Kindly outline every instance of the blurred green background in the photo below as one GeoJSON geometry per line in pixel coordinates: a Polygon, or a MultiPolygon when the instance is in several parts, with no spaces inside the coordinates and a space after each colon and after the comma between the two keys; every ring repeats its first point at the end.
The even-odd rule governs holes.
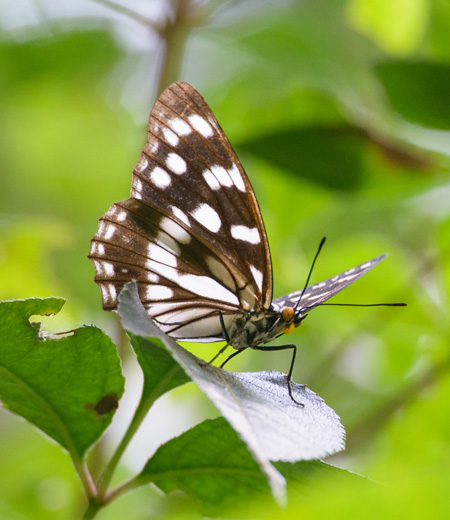
{"type": "MultiPolygon", "coordinates": [[[[156,29],[177,2],[149,0],[125,1],[118,7],[106,0],[1,0],[0,13],[0,299],[56,295],[68,298],[64,312],[50,322],[67,329],[86,323],[97,324],[110,333],[124,352],[129,394],[109,436],[115,442],[138,397],[137,373],[114,316],[101,311],[100,293],[93,281],[94,269],[86,256],[99,218],[113,202],[128,198],[132,171],[145,141],[147,116],[164,79],[189,81],[204,95],[238,153],[257,194],[269,238],[273,260],[275,297],[301,288],[321,237],[329,238],[313,276],[317,282],[387,251],[390,256],[377,268],[334,300],[347,303],[408,302],[408,308],[317,308],[290,338],[300,347],[294,378],[322,396],[338,413],[347,431],[347,451],[329,462],[369,477],[374,481],[318,477],[290,486],[290,503],[282,518],[449,518],[450,445],[450,337],[448,292],[450,281],[450,3],[446,0],[374,0],[192,1],[191,9],[166,32],[167,54],[156,29]]],[[[67,455],[22,420],[0,410],[0,519],[68,519],[81,510],[81,492],[67,455]]],[[[150,454],[157,444],[216,412],[190,384],[163,399],[141,438],[137,456],[129,455],[122,476],[144,464],[142,453],[150,454]]],[[[163,497],[149,486],[126,496],[100,513],[99,519],[199,518],[195,505],[183,496],[163,497]]],[[[290,354],[247,352],[230,364],[230,370],[288,370],[290,354]]],[[[267,504],[240,505],[240,515],[266,519],[280,514],[268,497],[267,504]]],[[[216,346],[204,345],[192,349],[207,360],[216,352],[216,346]]],[[[93,465],[112,449],[107,442],[93,453],[93,465]]]]}

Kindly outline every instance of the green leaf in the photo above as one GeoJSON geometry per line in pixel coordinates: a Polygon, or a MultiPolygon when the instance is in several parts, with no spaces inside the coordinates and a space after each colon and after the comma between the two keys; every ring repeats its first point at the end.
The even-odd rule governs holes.
{"type": "Polygon", "coordinates": [[[164,347],[162,341],[156,338],[151,340],[129,333],[130,340],[144,375],[143,400],[151,399],[153,402],[164,393],[169,391],[190,381],[190,379],[179,365],[164,347]]]}
{"type": "Polygon", "coordinates": [[[332,128],[318,126],[279,130],[275,133],[244,142],[239,147],[273,164],[278,168],[283,168],[298,176],[328,188],[342,190],[355,190],[361,183],[365,168],[363,159],[365,146],[365,136],[359,129],[347,126],[332,128]]]}
{"type": "Polygon", "coordinates": [[[85,326],[60,335],[51,336],[42,332],[39,323],[30,323],[29,316],[57,314],[66,300],[59,298],[32,298],[27,300],[7,301],[0,303],[0,397],[5,407],[28,420],[67,449],[73,457],[81,458],[86,451],[100,436],[111,421],[125,386],[116,349],[109,337],[96,327],[85,326]]]}
{"type": "Polygon", "coordinates": [[[402,117],[411,122],[427,127],[445,130],[450,129],[450,106],[448,99],[450,88],[450,66],[443,64],[421,61],[414,62],[404,61],[395,61],[378,65],[375,70],[384,87],[392,106],[402,117]]]}
{"type": "Polygon", "coordinates": [[[230,424],[238,433],[268,478],[274,495],[281,498],[284,494],[285,481],[270,463],[271,460],[293,461],[320,458],[344,449],[344,430],[337,415],[323,401],[320,397],[302,385],[293,384],[294,397],[305,406],[299,407],[290,399],[287,388],[286,375],[274,372],[244,373],[233,373],[207,364],[184,349],[160,330],[149,317],[139,299],[136,284],[133,282],[126,285],[119,298],[119,312],[124,328],[138,336],[159,338],[177,362],[220,411],[230,424]]]}
{"type": "Polygon", "coordinates": [[[147,463],[137,480],[155,483],[165,493],[180,489],[200,501],[205,512],[212,514],[219,510],[228,509],[244,500],[249,500],[257,495],[266,496],[270,490],[265,476],[243,442],[237,434],[223,418],[207,420],[161,446],[147,463]]]}
{"type": "Polygon", "coordinates": [[[295,463],[277,462],[273,465],[285,476],[289,484],[305,484],[311,486],[315,478],[342,476],[347,477],[350,479],[366,479],[366,478],[351,472],[345,469],[340,468],[319,460],[315,460],[313,461],[299,461],[295,463]]]}

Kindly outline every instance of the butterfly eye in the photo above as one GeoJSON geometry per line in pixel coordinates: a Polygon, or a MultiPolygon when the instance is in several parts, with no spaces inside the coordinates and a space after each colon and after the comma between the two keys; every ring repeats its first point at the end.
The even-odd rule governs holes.
{"type": "Polygon", "coordinates": [[[294,315],[294,309],[291,307],[285,307],[282,311],[282,313],[281,313],[283,321],[286,323],[290,322],[294,315]]]}

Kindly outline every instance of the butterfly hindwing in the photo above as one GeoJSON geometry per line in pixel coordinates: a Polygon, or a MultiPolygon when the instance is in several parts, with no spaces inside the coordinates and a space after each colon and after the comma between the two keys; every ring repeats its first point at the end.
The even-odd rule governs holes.
{"type": "Polygon", "coordinates": [[[117,306],[117,296],[125,283],[133,279],[137,280],[141,300],[150,314],[165,332],[173,332],[176,337],[206,337],[217,340],[222,331],[218,311],[232,315],[239,311],[240,303],[237,297],[237,283],[225,261],[198,240],[183,223],[168,213],[161,219],[162,211],[138,199],[129,199],[114,204],[102,218],[96,237],[92,243],[90,256],[96,266],[96,281],[102,289],[104,307],[112,311],[117,306]],[[210,318],[207,323],[198,324],[206,317],[210,318]],[[184,327],[178,327],[178,323],[184,323],[184,327]]]}
{"type": "MultiPolygon", "coordinates": [[[[301,298],[298,308],[302,315],[314,308],[331,298],[365,274],[383,260],[387,255],[385,254],[361,264],[329,279],[319,282],[307,287],[301,298]]],[[[287,307],[294,307],[302,294],[302,289],[278,298],[273,301],[274,306],[280,309],[287,307]]]]}

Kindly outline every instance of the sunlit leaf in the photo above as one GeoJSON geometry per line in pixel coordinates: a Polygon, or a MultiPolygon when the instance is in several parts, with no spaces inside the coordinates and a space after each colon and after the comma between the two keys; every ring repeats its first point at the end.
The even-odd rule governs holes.
{"type": "Polygon", "coordinates": [[[243,441],[223,418],[207,420],[161,446],[147,463],[138,478],[142,482],[152,482],[166,493],[176,490],[183,490],[200,501],[204,510],[211,513],[216,512],[240,503],[244,500],[255,498],[258,494],[262,497],[267,496],[270,492],[266,477],[251,455],[243,441]]]}
{"type": "Polygon", "coordinates": [[[296,404],[288,396],[286,375],[274,372],[244,373],[232,373],[204,363],[161,332],[148,316],[139,299],[135,283],[129,283],[120,295],[119,311],[124,328],[139,336],[160,338],[173,357],[221,412],[243,440],[268,477],[274,494],[280,496],[283,492],[284,482],[280,475],[269,462],[273,460],[293,461],[320,458],[343,449],[344,445],[344,431],[336,414],[314,393],[302,385],[294,384],[293,389],[296,400],[304,404],[304,408],[296,404]]]}
{"type": "Polygon", "coordinates": [[[73,455],[81,457],[100,436],[111,421],[123,391],[124,383],[115,346],[99,328],[86,326],[58,335],[48,336],[42,333],[39,323],[29,323],[29,316],[57,314],[65,302],[60,298],[32,299],[27,300],[7,301],[0,303],[0,397],[5,407],[31,422],[63,446],[73,455]]]}

